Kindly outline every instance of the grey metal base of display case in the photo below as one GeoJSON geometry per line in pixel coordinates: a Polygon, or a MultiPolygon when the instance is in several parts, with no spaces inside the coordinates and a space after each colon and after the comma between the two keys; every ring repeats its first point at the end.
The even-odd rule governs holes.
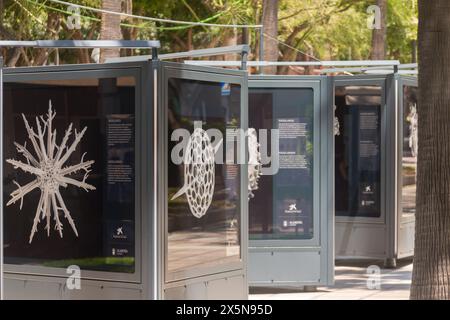
{"type": "Polygon", "coordinates": [[[104,300],[109,299],[144,299],[145,295],[143,286],[139,284],[86,280],[82,279],[80,289],[69,290],[66,285],[66,278],[47,277],[27,275],[5,274],[5,299],[10,300],[28,299],[51,300],[58,300],[63,299],[72,300],[81,299],[83,300],[96,299],[104,300]]]}
{"type": "Polygon", "coordinates": [[[382,224],[369,224],[345,222],[337,222],[335,229],[335,252],[337,260],[347,257],[353,257],[358,259],[365,258],[372,258],[383,259],[387,257],[386,247],[387,247],[388,236],[386,226],[382,224]]]}
{"type": "MultiPolygon", "coordinates": [[[[151,295],[142,284],[88,280],[82,279],[80,285],[80,289],[75,289],[69,290],[66,284],[67,278],[11,274],[5,274],[5,299],[10,300],[26,299],[51,300],[131,300],[151,299],[151,295]]],[[[164,289],[163,295],[160,299],[176,300],[197,299],[201,300],[212,299],[247,299],[248,293],[247,282],[245,276],[240,272],[230,272],[214,276],[204,277],[193,280],[174,283],[164,289]]]]}
{"type": "Polygon", "coordinates": [[[250,286],[297,286],[295,287],[307,286],[328,285],[333,282],[333,277],[327,273],[327,266],[335,263],[330,261],[328,256],[322,254],[320,248],[286,248],[288,247],[278,248],[275,247],[271,248],[249,248],[249,280],[250,286]]]}
{"type": "Polygon", "coordinates": [[[164,299],[173,300],[184,300],[188,299],[203,300],[217,300],[228,299],[232,300],[237,299],[241,300],[248,298],[248,285],[246,277],[242,272],[230,272],[221,274],[220,277],[214,276],[207,277],[190,281],[174,283],[170,285],[167,285],[164,291],[164,299]]]}
{"type": "Polygon", "coordinates": [[[399,225],[398,234],[398,240],[397,259],[401,259],[411,257],[414,255],[414,246],[415,224],[415,219],[407,222],[403,222],[399,225]]]}

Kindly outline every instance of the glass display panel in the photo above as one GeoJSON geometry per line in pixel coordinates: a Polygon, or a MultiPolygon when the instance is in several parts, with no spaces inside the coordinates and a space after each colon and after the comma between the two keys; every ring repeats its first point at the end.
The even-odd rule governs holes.
{"type": "MultiPolygon", "coordinates": [[[[294,239],[311,239],[313,235],[313,212],[314,208],[313,199],[314,180],[313,173],[314,91],[310,88],[251,88],[249,92],[249,127],[257,130],[264,129],[279,129],[279,171],[274,175],[264,175],[260,177],[258,184],[259,188],[253,192],[255,197],[249,200],[249,234],[251,240],[294,239]]],[[[271,150],[270,138],[268,150],[271,150]]]]}
{"type": "Polygon", "coordinates": [[[5,264],[66,268],[71,265],[77,265],[83,270],[135,273],[135,78],[131,77],[89,78],[73,80],[57,80],[4,83],[4,182],[5,264]]]}
{"type": "Polygon", "coordinates": [[[381,189],[381,152],[380,148],[381,136],[381,112],[382,88],[378,86],[336,86],[335,91],[335,116],[339,124],[339,132],[335,137],[335,211],[337,216],[362,217],[381,217],[381,189]]]}
{"type": "Polygon", "coordinates": [[[403,86],[403,132],[402,165],[402,197],[401,201],[402,207],[402,217],[407,218],[415,215],[416,208],[416,191],[417,169],[418,134],[417,128],[418,123],[417,102],[417,98],[418,88],[411,86],[403,86]]]}
{"type": "Polygon", "coordinates": [[[227,150],[235,152],[237,144],[232,144],[231,149],[226,147],[227,141],[240,126],[241,94],[241,85],[216,82],[211,82],[174,78],[170,78],[168,82],[168,206],[168,214],[167,221],[168,237],[167,272],[175,278],[180,271],[193,270],[198,271],[202,268],[227,264],[240,261],[240,212],[240,168],[236,161],[225,162],[227,150]],[[194,162],[186,161],[186,156],[193,156],[194,162]],[[184,139],[177,135],[184,132],[184,139]],[[203,160],[196,162],[197,156],[203,160]]]}

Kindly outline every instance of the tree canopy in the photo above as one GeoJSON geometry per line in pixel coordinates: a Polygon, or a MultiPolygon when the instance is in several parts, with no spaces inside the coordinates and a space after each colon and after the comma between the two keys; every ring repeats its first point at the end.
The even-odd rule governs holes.
{"type": "MultiPolygon", "coordinates": [[[[280,60],[304,60],[306,54],[322,60],[365,59],[370,58],[372,30],[367,27],[367,7],[377,2],[373,0],[279,0],[278,19],[278,40],[284,43],[278,46],[280,60]]],[[[67,6],[44,0],[0,0],[0,39],[99,39],[101,14],[87,10],[81,9],[81,29],[70,29],[66,20],[72,13],[67,6]]],[[[162,44],[161,52],[174,52],[246,42],[251,45],[253,58],[257,58],[259,45],[259,29],[251,29],[193,26],[147,21],[135,18],[121,20],[121,28],[124,39],[159,39],[162,44]]],[[[137,15],[187,21],[227,24],[260,24],[262,15],[262,0],[191,0],[167,1],[125,0],[124,10],[137,15]]],[[[387,17],[387,59],[400,59],[404,63],[412,61],[417,31],[417,0],[388,0],[387,17]]],[[[58,53],[32,49],[3,49],[2,55],[6,57],[6,64],[10,66],[50,64],[60,62],[71,63],[92,61],[89,51],[71,52],[65,49],[58,53]]],[[[101,8],[102,0],[78,0],[71,3],[101,8]]],[[[147,53],[142,51],[123,51],[121,55],[147,53]]]]}

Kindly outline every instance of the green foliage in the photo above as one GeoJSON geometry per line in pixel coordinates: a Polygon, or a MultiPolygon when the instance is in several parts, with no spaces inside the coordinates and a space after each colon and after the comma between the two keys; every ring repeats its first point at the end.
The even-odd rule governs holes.
{"type": "MultiPolygon", "coordinates": [[[[294,0],[290,1],[284,0],[280,17],[292,11],[297,10],[298,14],[287,21],[280,19],[280,26],[283,31],[279,38],[287,39],[291,30],[305,21],[312,21],[313,28],[309,32],[296,47],[305,52],[312,52],[314,56],[323,60],[370,59],[372,30],[367,27],[368,16],[367,9],[370,5],[376,4],[375,0],[332,1],[326,0],[298,2],[294,0]],[[298,5],[293,6],[294,2],[298,5]]],[[[387,59],[399,59],[404,63],[411,62],[412,56],[411,42],[417,39],[417,0],[388,0],[387,19],[387,59]]],[[[298,38],[303,37],[299,34],[298,38]]]]}
{"type": "Polygon", "coordinates": [[[388,56],[393,59],[398,59],[403,63],[409,63],[412,59],[412,42],[417,39],[418,11],[417,0],[389,0],[388,5],[388,23],[387,32],[388,56]]]}
{"type": "Polygon", "coordinates": [[[303,6],[300,13],[286,21],[281,20],[281,23],[287,26],[285,29],[292,30],[292,26],[297,26],[305,21],[309,23],[306,36],[301,33],[302,41],[296,45],[301,50],[309,53],[322,60],[366,59],[370,53],[371,39],[371,30],[367,28],[367,18],[366,7],[368,6],[367,1],[341,1],[321,0],[319,1],[306,1],[297,5],[297,11],[300,10],[299,6],[303,6]]]}
{"type": "MultiPolygon", "coordinates": [[[[366,59],[370,57],[372,32],[367,26],[367,7],[377,1],[371,0],[279,0],[279,39],[289,46],[279,45],[281,60],[304,59],[299,50],[323,60],[366,59]]],[[[68,14],[66,6],[43,0],[3,0],[4,9],[0,14],[0,39],[21,39],[25,40],[49,38],[70,39],[99,39],[101,14],[86,10],[81,10],[82,30],[70,30],[65,26],[68,14]]],[[[242,29],[214,27],[191,26],[147,21],[135,19],[123,19],[121,24],[124,37],[132,39],[160,39],[162,44],[161,52],[171,52],[239,43],[245,39],[251,45],[253,54],[258,51],[259,41],[259,29],[249,29],[247,33],[242,29]]],[[[198,21],[225,24],[260,24],[262,15],[262,0],[179,0],[175,1],[159,0],[133,0],[133,13],[138,15],[187,21],[198,21]]],[[[388,0],[387,31],[387,58],[399,59],[403,62],[410,62],[412,58],[411,42],[417,38],[417,0],[388,0]]],[[[26,55],[21,55],[16,65],[31,64],[39,60],[38,51],[29,49],[26,55]]],[[[59,54],[62,62],[77,62],[81,58],[72,52],[65,51],[59,54]]],[[[101,0],[79,0],[70,2],[100,8],[101,0]]],[[[0,52],[8,58],[15,54],[11,49],[0,52]]],[[[44,63],[54,63],[55,57],[51,55],[44,63]]],[[[148,53],[143,51],[134,51],[134,54],[148,53]]]]}

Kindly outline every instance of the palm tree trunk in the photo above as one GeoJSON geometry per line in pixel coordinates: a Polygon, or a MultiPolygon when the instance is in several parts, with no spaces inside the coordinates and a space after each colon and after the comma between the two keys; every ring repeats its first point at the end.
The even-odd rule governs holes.
{"type": "MultiPolygon", "coordinates": [[[[233,28],[233,29],[228,30],[227,35],[224,41],[224,46],[234,46],[238,44],[238,37],[237,30],[233,28]]],[[[225,54],[224,60],[232,60],[230,61],[236,60],[238,59],[236,54],[227,54],[226,56],[225,54]]]]}
{"type": "Polygon", "coordinates": [[[387,30],[386,26],[387,4],[387,0],[377,0],[377,5],[380,9],[381,13],[380,19],[380,29],[373,29],[372,38],[372,44],[371,59],[376,60],[384,60],[386,55],[386,38],[387,30]]]}
{"type": "MultiPolygon", "coordinates": [[[[128,40],[136,40],[138,33],[138,28],[133,28],[125,27],[122,29],[122,33],[123,39],[128,40]]],[[[128,14],[133,14],[133,1],[131,0],[124,0],[123,4],[124,4],[123,12],[127,13],[128,14]]],[[[126,56],[130,56],[134,55],[134,49],[126,49],[124,55],[126,56]]],[[[132,24],[134,23],[133,18],[127,18],[123,20],[127,23],[132,24]]]]}
{"type": "Polygon", "coordinates": [[[419,138],[417,189],[417,204],[415,240],[415,250],[411,291],[411,299],[450,299],[450,166],[448,160],[450,156],[450,13],[450,3],[439,0],[419,0],[419,101],[418,116],[419,138]]]}
{"type": "MultiPolygon", "coordinates": [[[[273,39],[277,39],[278,35],[278,0],[263,0],[263,10],[262,21],[264,32],[267,36],[264,36],[264,48],[263,50],[264,60],[269,61],[278,61],[278,42],[273,39]]],[[[277,74],[277,66],[271,66],[269,67],[264,67],[264,73],[269,74],[277,74]]]]}
{"type": "MultiPolygon", "coordinates": [[[[110,14],[106,14],[102,13],[101,30],[100,38],[103,40],[118,40],[122,39],[122,35],[120,26],[121,18],[119,15],[110,14]]],[[[121,12],[122,0],[102,0],[102,9],[117,12],[121,12]]],[[[108,58],[120,57],[120,49],[102,49],[100,55],[100,61],[103,62],[108,58]]]]}

